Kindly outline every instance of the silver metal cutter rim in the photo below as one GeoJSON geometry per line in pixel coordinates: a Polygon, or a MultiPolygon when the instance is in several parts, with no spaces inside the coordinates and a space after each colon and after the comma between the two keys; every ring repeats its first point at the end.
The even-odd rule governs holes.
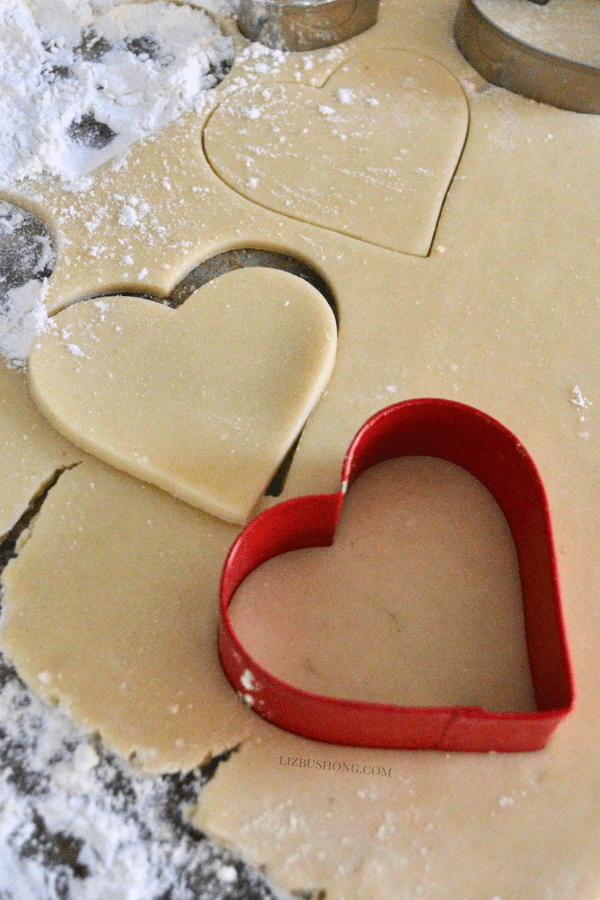
{"type": "Polygon", "coordinates": [[[600,67],[578,62],[539,49],[505,31],[493,22],[483,13],[474,0],[460,0],[455,19],[454,35],[459,48],[467,60],[487,81],[528,98],[563,109],[588,114],[600,114],[600,67]]]}

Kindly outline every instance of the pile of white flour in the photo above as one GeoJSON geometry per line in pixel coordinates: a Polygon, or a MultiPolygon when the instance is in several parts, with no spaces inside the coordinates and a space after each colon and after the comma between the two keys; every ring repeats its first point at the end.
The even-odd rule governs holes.
{"type": "MultiPolygon", "coordinates": [[[[120,0],[0,0],[0,189],[9,190],[27,177],[44,175],[57,178],[64,187],[83,187],[87,175],[95,168],[204,101],[208,91],[216,86],[230,70],[234,57],[233,39],[223,33],[216,20],[234,13],[235,0],[204,0],[182,5],[164,0],[131,3],[120,0]]],[[[50,236],[35,232],[34,217],[0,199],[0,353],[9,367],[24,367],[32,342],[47,321],[43,297],[54,262],[50,236]]]]}
{"type": "Polygon", "coordinates": [[[227,0],[208,0],[209,15],[204,9],[158,0],[146,3],[129,3],[118,0],[0,0],[0,187],[7,187],[28,176],[46,172],[73,183],[104,161],[171,121],[202,100],[204,93],[221,81],[233,63],[233,39],[224,35],[213,16],[228,13],[227,0]]]}
{"type": "Polygon", "coordinates": [[[74,725],[62,712],[48,708],[25,689],[0,659],[0,900],[271,900],[284,899],[260,877],[212,844],[184,822],[186,803],[195,802],[205,778],[199,769],[183,775],[139,776],[125,763],[106,753],[96,739],[74,725]]]}

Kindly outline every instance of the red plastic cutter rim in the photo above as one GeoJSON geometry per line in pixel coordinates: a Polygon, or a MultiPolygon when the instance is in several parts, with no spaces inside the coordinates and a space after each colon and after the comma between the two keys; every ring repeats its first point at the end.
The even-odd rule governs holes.
{"type": "Polygon", "coordinates": [[[219,656],[226,675],[233,687],[257,713],[271,723],[300,736],[335,744],[380,748],[518,752],[541,749],[574,703],[573,681],[560,602],[557,570],[547,498],[537,467],[518,439],[505,427],[485,413],[455,401],[435,398],[419,398],[392,405],[372,416],[355,436],[343,464],[341,490],[336,493],[294,498],[274,506],[256,517],[237,537],[224,564],[220,594],[219,656]],[[515,541],[521,576],[528,653],[537,706],[536,712],[489,712],[476,706],[414,707],[342,699],[312,693],[286,683],[256,663],[235,634],[228,611],[232,597],[245,577],[267,559],[305,546],[331,546],[346,490],[362,472],[381,461],[406,455],[433,456],[454,462],[473,474],[488,488],[505,514],[515,541]]]}

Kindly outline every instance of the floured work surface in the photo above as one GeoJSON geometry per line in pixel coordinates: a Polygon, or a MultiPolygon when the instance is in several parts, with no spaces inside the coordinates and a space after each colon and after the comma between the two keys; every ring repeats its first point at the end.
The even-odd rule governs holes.
{"type": "MultiPolygon", "coordinates": [[[[595,174],[600,145],[599,118],[550,109],[485,84],[463,60],[452,39],[454,2],[383,2],[377,26],[340,48],[291,56],[242,50],[232,71],[199,107],[90,177],[84,190],[64,191],[57,182],[14,183],[3,194],[39,214],[53,236],[58,261],[42,297],[50,314],[79,299],[133,291],[165,299],[202,260],[227,251],[254,247],[301,260],[329,287],[339,319],[337,355],[330,382],[305,427],[281,497],[337,490],[343,456],[355,432],[372,413],[396,400],[419,396],[449,396],[492,414],[520,437],[539,467],[551,504],[566,620],[578,691],[577,704],[544,751],[535,754],[481,755],[374,751],[317,744],[272,728],[243,704],[222,676],[216,652],[217,590],[221,561],[238,530],[84,454],[55,433],[32,405],[19,370],[2,372],[2,445],[6,450],[2,501],[7,533],[44,485],[48,492],[6,571],[0,637],[4,653],[35,692],[65,705],[75,719],[100,732],[107,745],[153,773],[192,769],[205,759],[232,750],[198,798],[199,775],[178,782],[186,817],[168,835],[153,825],[147,842],[129,844],[130,860],[176,843],[188,850],[202,828],[289,890],[335,898],[461,898],[596,900],[600,897],[600,845],[597,698],[600,687],[598,598],[600,534],[598,484],[598,305],[600,301],[600,188],[595,174]],[[387,249],[258,205],[222,181],[203,154],[203,130],[213,105],[243,88],[275,82],[319,88],[348,61],[381,48],[432,60],[443,67],[463,90],[470,117],[465,147],[442,205],[429,256],[387,249]]],[[[96,748],[45,754],[40,744],[34,758],[54,760],[53,790],[69,794],[70,819],[58,819],[59,803],[43,805],[45,779],[31,780],[23,822],[5,846],[20,847],[17,876],[54,855],[60,837],[70,828],[71,863],[60,874],[74,897],[100,883],[100,865],[84,800],[102,782],[115,798],[119,777],[108,778],[96,748]],[[35,805],[46,817],[46,844],[30,812],[35,805]]],[[[211,896],[233,896],[241,876],[232,863],[213,862],[202,883],[211,896]]],[[[357,86],[339,84],[324,105],[351,105],[357,86]]],[[[202,889],[180,870],[174,896],[202,896],[202,889]]],[[[149,789],[166,783],[154,777],[135,791],[169,806],[149,789]]],[[[24,707],[13,697],[9,721],[18,722],[24,707]]],[[[261,114],[260,97],[247,109],[249,122],[261,114]]],[[[4,785],[18,781],[7,766],[4,785]]],[[[155,882],[155,895],[169,887],[155,882]]]]}

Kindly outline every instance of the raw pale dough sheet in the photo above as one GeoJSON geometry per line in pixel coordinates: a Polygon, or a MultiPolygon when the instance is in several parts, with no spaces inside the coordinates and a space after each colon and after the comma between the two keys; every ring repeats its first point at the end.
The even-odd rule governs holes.
{"type": "MultiPolygon", "coordinates": [[[[278,730],[260,719],[233,694],[219,668],[216,650],[217,586],[224,555],[237,529],[74,450],[66,452],[81,464],[63,473],[42,507],[18,556],[5,571],[0,643],[28,684],[45,697],[57,698],[125,755],[134,752],[154,771],[190,767],[210,753],[240,746],[204,790],[192,820],[292,891],[324,890],[327,900],[397,900],[401,896],[438,900],[600,900],[599,656],[600,513],[599,430],[600,181],[600,118],[550,109],[486,84],[462,58],[452,38],[454,0],[383,0],[378,26],[337,49],[288,56],[273,77],[246,58],[212,94],[215,103],[252,83],[322,86],[344,62],[381,49],[415,53],[444,67],[461,85],[470,111],[466,145],[444,201],[428,257],[390,250],[258,206],[222,181],[203,154],[203,131],[211,110],[190,114],[97,175],[85,192],[62,192],[56,185],[22,184],[10,197],[39,212],[55,236],[59,259],[47,293],[50,312],[84,298],[132,288],[165,297],[199,261],[231,248],[261,247],[292,255],[312,266],[331,288],[339,314],[337,357],[329,384],[304,429],[282,497],[338,489],[342,459],[355,432],[372,413],[396,400],[421,396],[450,397],[493,415],[518,435],[536,461],[547,489],[553,519],[565,617],[578,692],[576,706],[544,750],[533,754],[481,755],[380,751],[317,744],[278,730]]],[[[62,468],[67,445],[28,403],[22,375],[1,380],[4,439],[19,447],[25,408],[43,445],[28,476],[11,483],[23,457],[10,452],[2,488],[15,518],[52,469],[62,468]]],[[[228,153],[239,154],[234,135],[228,153]]]]}
{"type": "Polygon", "coordinates": [[[57,469],[68,467],[79,459],[80,455],[75,447],[47,426],[30,397],[21,373],[8,369],[0,362],[0,470],[7,475],[2,480],[0,511],[0,535],[5,536],[26,511],[30,502],[53,478],[57,469]]]}

